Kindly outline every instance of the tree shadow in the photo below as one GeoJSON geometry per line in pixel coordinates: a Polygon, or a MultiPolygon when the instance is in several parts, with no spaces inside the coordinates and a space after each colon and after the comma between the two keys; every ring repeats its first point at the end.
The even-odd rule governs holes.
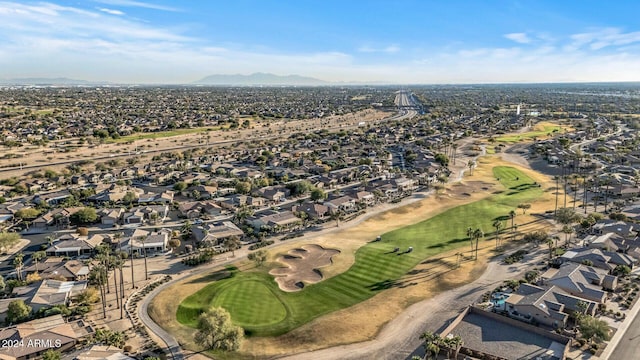
{"type": "Polygon", "coordinates": [[[188,282],[188,284],[204,283],[208,283],[225,279],[235,276],[235,271],[230,271],[223,269],[224,270],[219,270],[209,274],[199,277],[188,282]]]}
{"type": "Polygon", "coordinates": [[[374,283],[368,286],[367,287],[372,291],[377,291],[389,289],[393,287],[396,287],[400,285],[399,281],[397,280],[386,279],[386,280],[374,283]]]}

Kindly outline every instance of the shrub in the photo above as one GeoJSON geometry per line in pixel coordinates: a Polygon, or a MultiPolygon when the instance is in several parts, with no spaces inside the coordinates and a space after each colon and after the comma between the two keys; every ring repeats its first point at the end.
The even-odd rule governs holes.
{"type": "Polygon", "coordinates": [[[262,241],[254,244],[248,247],[249,250],[255,250],[264,247],[274,244],[274,241],[270,240],[266,241],[262,241]]]}

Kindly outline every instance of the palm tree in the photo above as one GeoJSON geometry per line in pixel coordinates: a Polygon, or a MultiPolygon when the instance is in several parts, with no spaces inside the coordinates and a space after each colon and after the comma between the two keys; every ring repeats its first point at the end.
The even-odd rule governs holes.
{"type": "Polygon", "coordinates": [[[132,288],[133,289],[135,289],[134,269],[133,258],[133,245],[131,240],[130,238],[129,245],[129,253],[131,270],[132,288]]]}
{"type": "Polygon", "coordinates": [[[104,265],[100,262],[91,269],[89,277],[91,283],[98,286],[100,293],[103,312],[103,318],[106,318],[106,293],[104,289],[105,280],[104,275],[104,265]]]}
{"type": "Polygon", "coordinates": [[[32,256],[35,262],[35,272],[38,273],[38,261],[41,260],[46,257],[46,252],[44,251],[36,251],[32,256]]]}
{"type": "Polygon", "coordinates": [[[515,233],[514,235],[515,230],[515,226],[514,222],[516,215],[517,215],[515,210],[511,210],[509,213],[509,216],[511,220],[511,224],[512,240],[513,240],[515,233]]]}
{"type": "Polygon", "coordinates": [[[496,249],[498,248],[500,240],[500,230],[502,229],[503,225],[502,221],[498,220],[495,220],[492,225],[496,230],[495,233],[496,245],[496,249]]]}
{"type": "Polygon", "coordinates": [[[420,335],[420,339],[424,341],[423,346],[426,352],[425,359],[436,359],[438,354],[440,351],[440,346],[442,343],[441,338],[437,335],[427,331],[420,335]]]}
{"type": "Polygon", "coordinates": [[[555,219],[558,223],[563,225],[563,229],[562,232],[565,233],[565,242],[567,242],[568,234],[573,233],[573,228],[570,232],[571,225],[579,221],[580,220],[580,216],[576,214],[576,213],[573,209],[564,207],[566,208],[557,209],[559,210],[556,213],[555,219]]]}
{"type": "Polygon", "coordinates": [[[471,160],[469,160],[467,164],[468,169],[469,167],[470,175],[473,175],[473,170],[475,166],[475,161],[471,160]]]}
{"type": "Polygon", "coordinates": [[[585,339],[592,343],[594,339],[604,340],[608,340],[610,337],[610,329],[608,324],[606,321],[594,318],[594,317],[589,315],[585,315],[580,318],[579,323],[579,329],[585,339]]]}
{"type": "Polygon", "coordinates": [[[106,282],[106,293],[110,293],[110,289],[108,276],[106,276],[106,272],[110,271],[109,270],[109,257],[111,252],[111,248],[108,245],[102,244],[98,246],[97,245],[96,249],[98,253],[96,257],[96,259],[102,263],[104,267],[105,275],[104,277],[106,282]]]}
{"type": "Polygon", "coordinates": [[[565,234],[565,244],[570,244],[569,239],[569,237],[574,231],[573,227],[572,227],[568,225],[564,225],[561,231],[565,234]]]}
{"type": "Polygon", "coordinates": [[[236,236],[231,236],[224,241],[224,245],[227,249],[232,251],[232,257],[235,257],[235,250],[239,248],[240,246],[240,241],[238,237],[236,236]]]}
{"type": "Polygon", "coordinates": [[[456,336],[444,338],[443,342],[447,348],[447,358],[453,359],[457,359],[458,357],[459,352],[462,347],[464,343],[461,337],[457,335],[456,336]]]}
{"type": "Polygon", "coordinates": [[[147,280],[149,279],[148,275],[147,258],[146,246],[145,243],[147,239],[147,237],[143,236],[139,236],[138,239],[142,245],[142,248],[144,260],[145,276],[145,280],[147,280]]]}
{"type": "Polygon", "coordinates": [[[13,260],[13,264],[16,270],[18,280],[22,280],[22,271],[24,254],[22,253],[17,253],[14,258],[13,260]]]}
{"type": "Polygon", "coordinates": [[[549,248],[549,259],[552,260],[553,258],[554,240],[549,237],[548,237],[543,241],[545,241],[549,248]]]}
{"type": "Polygon", "coordinates": [[[484,232],[479,228],[473,231],[473,237],[475,240],[475,260],[479,259],[478,258],[478,246],[480,238],[484,237],[484,232]]]}
{"type": "Polygon", "coordinates": [[[473,234],[474,231],[472,227],[468,227],[466,233],[467,236],[470,241],[471,249],[472,253],[474,249],[473,234]]]}
{"type": "Polygon", "coordinates": [[[555,205],[554,214],[558,213],[557,212],[558,206],[559,186],[559,181],[560,177],[558,176],[554,176],[555,181],[556,179],[555,193],[556,197],[555,198],[555,205]]]}

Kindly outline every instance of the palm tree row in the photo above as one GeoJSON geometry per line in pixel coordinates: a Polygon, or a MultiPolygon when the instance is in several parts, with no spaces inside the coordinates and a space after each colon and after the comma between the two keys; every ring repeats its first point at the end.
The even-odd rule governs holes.
{"type": "MultiPolygon", "coordinates": [[[[447,358],[457,359],[460,350],[464,343],[460,336],[452,336],[443,338],[431,332],[426,332],[420,335],[420,339],[423,340],[423,346],[425,350],[425,360],[433,359],[437,359],[438,355],[441,351],[442,348],[446,348],[447,352],[447,358]]],[[[414,357],[414,359],[421,359],[418,357],[414,357]]]]}

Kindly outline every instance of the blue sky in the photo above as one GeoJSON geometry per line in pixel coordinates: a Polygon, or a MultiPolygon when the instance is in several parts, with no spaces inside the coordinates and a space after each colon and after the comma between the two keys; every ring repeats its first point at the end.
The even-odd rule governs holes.
{"type": "Polygon", "coordinates": [[[599,81],[640,81],[640,24],[637,20],[640,5],[638,1],[475,1],[279,0],[190,1],[146,0],[96,0],[0,1],[0,78],[37,77],[62,77],[132,83],[189,83],[211,74],[249,74],[255,72],[268,72],[281,75],[296,74],[343,82],[381,82],[402,84],[599,81]]]}

